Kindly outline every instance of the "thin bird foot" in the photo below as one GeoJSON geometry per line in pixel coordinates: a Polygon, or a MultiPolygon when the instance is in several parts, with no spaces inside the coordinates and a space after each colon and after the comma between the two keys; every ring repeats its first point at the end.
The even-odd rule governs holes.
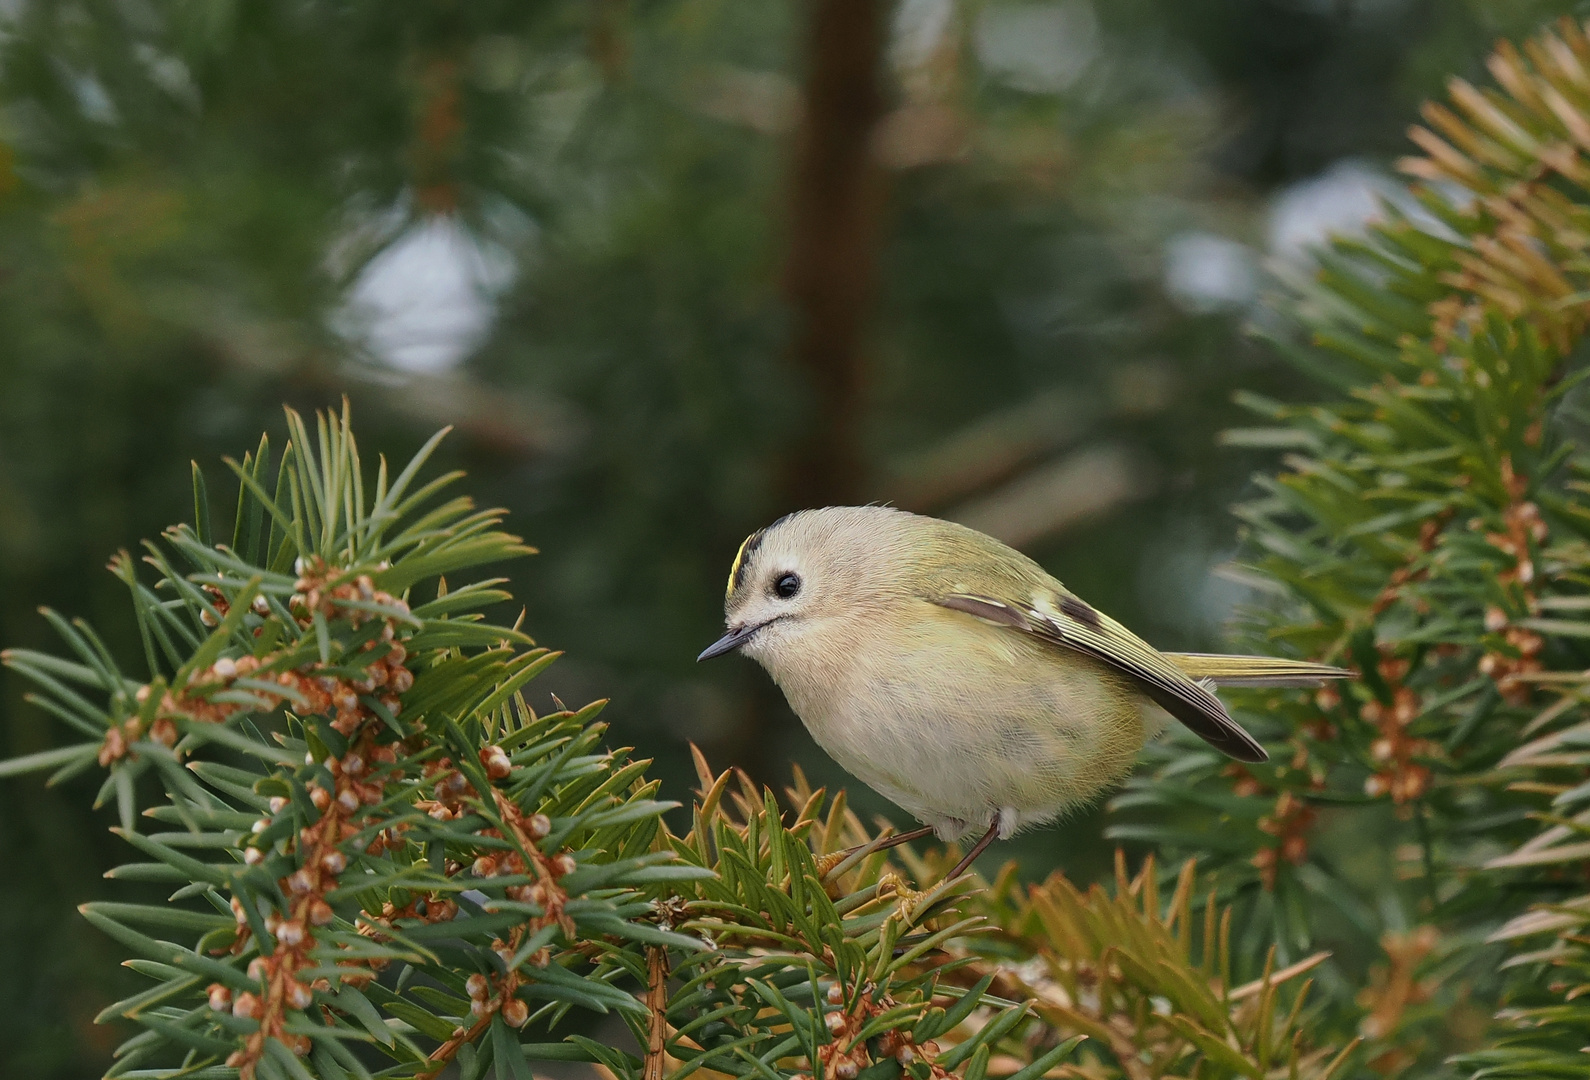
{"type": "Polygon", "coordinates": [[[1000,816],[996,815],[987,832],[947,875],[943,880],[948,881],[955,880],[967,872],[971,865],[999,835],[1001,820],[1000,816]]]}
{"type": "Polygon", "coordinates": [[[816,867],[820,879],[825,879],[849,869],[866,856],[879,851],[888,850],[933,834],[932,827],[923,827],[903,833],[877,838],[867,843],[824,855],[817,860],[816,867]]]}

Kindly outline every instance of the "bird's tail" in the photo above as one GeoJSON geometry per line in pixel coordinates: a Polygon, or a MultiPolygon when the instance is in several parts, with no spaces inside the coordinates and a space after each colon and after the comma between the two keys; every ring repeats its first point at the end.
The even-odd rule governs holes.
{"type": "Polygon", "coordinates": [[[1351,677],[1353,673],[1345,669],[1313,662],[1254,656],[1184,653],[1164,653],[1165,657],[1188,677],[1197,680],[1208,679],[1221,686],[1313,687],[1327,680],[1351,677]]]}

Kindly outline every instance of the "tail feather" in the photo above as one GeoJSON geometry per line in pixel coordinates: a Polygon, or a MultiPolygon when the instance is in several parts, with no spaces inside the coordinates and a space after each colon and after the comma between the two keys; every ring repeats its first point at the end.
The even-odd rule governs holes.
{"type": "Polygon", "coordinates": [[[1165,657],[1190,678],[1211,680],[1220,686],[1314,687],[1327,680],[1351,677],[1353,673],[1345,669],[1318,663],[1267,657],[1187,653],[1164,653],[1165,657]]]}

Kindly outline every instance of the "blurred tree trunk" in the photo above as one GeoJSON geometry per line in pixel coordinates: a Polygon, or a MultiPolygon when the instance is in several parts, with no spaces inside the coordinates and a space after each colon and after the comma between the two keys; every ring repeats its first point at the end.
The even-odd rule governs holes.
{"type": "MultiPolygon", "coordinates": [[[[801,115],[789,177],[789,236],[783,283],[794,320],[790,360],[809,393],[807,427],[781,463],[780,501],[784,510],[854,501],[864,487],[859,429],[866,382],[864,335],[873,301],[884,192],[882,170],[872,151],[873,134],[884,111],[881,71],[887,24],[888,0],[809,0],[809,22],[801,115]]],[[[760,781],[782,785],[787,775],[786,745],[770,736],[773,725],[790,722],[787,707],[771,683],[755,679],[733,731],[710,751],[740,765],[760,781]]]]}
{"type": "Polygon", "coordinates": [[[784,483],[789,509],[849,501],[861,491],[863,466],[858,429],[866,383],[864,335],[873,302],[883,200],[883,172],[872,150],[873,135],[884,109],[881,69],[887,30],[887,0],[811,0],[803,106],[792,168],[789,245],[784,284],[795,317],[791,359],[810,389],[810,426],[788,460],[784,483]]]}

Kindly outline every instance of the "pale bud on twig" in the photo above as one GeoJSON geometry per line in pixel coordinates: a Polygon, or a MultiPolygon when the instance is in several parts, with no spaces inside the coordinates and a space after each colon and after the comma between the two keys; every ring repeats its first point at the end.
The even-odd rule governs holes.
{"type": "Polygon", "coordinates": [[[290,980],[287,985],[285,997],[290,1008],[301,1010],[307,1009],[313,1001],[311,989],[296,980],[290,980]]]}

